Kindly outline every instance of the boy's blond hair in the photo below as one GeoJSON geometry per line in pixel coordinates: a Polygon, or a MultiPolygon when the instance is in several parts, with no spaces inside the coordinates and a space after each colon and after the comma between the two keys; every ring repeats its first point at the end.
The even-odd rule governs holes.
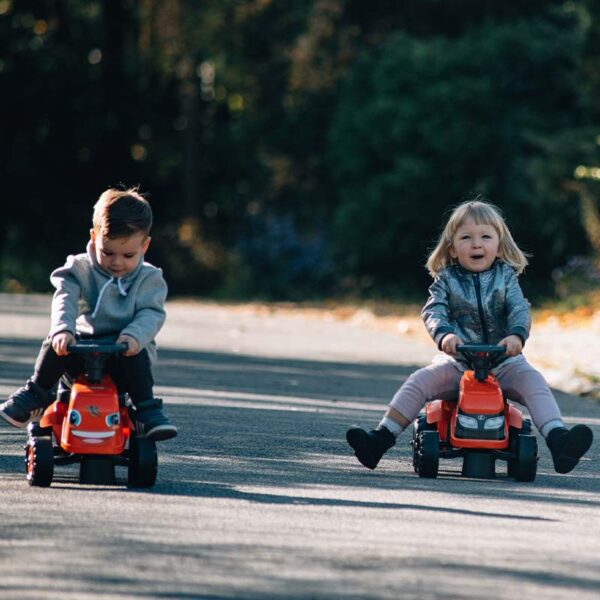
{"type": "Polygon", "coordinates": [[[454,260],[450,254],[454,236],[459,227],[463,225],[467,219],[472,219],[476,224],[493,226],[499,237],[499,259],[515,269],[519,275],[524,270],[528,263],[525,253],[521,251],[515,242],[507,226],[499,208],[479,198],[464,202],[454,209],[441,235],[435,248],[431,253],[426,263],[426,267],[431,276],[435,278],[443,269],[453,264],[454,260]]]}
{"type": "Polygon", "coordinates": [[[104,238],[110,238],[127,237],[136,233],[144,233],[147,237],[151,228],[153,219],[151,207],[146,199],[139,192],[139,187],[132,187],[125,190],[109,188],[102,193],[94,207],[93,220],[93,227],[95,234],[104,238]]]}

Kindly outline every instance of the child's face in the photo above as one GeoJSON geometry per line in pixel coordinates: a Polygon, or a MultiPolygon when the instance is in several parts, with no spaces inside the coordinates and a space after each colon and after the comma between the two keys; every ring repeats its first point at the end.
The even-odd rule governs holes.
{"type": "Polygon", "coordinates": [[[499,254],[499,237],[498,233],[494,227],[490,225],[478,225],[471,219],[467,219],[457,230],[453,238],[452,246],[450,248],[450,255],[457,260],[462,267],[473,272],[481,272],[490,268],[499,254]]]}
{"type": "Polygon", "coordinates": [[[137,266],[140,260],[146,252],[150,242],[150,238],[142,232],[136,233],[126,237],[108,238],[97,236],[93,229],[91,232],[91,239],[96,259],[100,266],[114,277],[120,278],[124,277],[133,271],[137,266]]]}

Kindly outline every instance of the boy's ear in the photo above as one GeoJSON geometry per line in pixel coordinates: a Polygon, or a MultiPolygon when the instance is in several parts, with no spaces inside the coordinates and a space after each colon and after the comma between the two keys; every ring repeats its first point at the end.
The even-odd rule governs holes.
{"type": "Polygon", "coordinates": [[[149,235],[144,242],[142,246],[143,253],[145,254],[147,251],[151,241],[151,237],[149,235]]]}
{"type": "Polygon", "coordinates": [[[93,242],[95,242],[96,236],[94,229],[92,229],[94,228],[90,229],[90,240],[93,242]]]}

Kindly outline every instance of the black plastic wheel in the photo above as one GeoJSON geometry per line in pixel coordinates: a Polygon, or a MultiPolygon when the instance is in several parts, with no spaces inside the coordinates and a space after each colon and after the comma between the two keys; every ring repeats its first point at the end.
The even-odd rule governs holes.
{"type": "Polygon", "coordinates": [[[420,433],[424,431],[437,431],[437,426],[434,424],[428,424],[426,418],[426,414],[420,414],[413,423],[412,440],[411,444],[413,449],[413,467],[416,473],[417,471],[417,458],[420,447],[420,433]]]}
{"type": "Polygon", "coordinates": [[[52,427],[41,427],[39,422],[31,422],[27,427],[28,432],[30,437],[51,437],[53,432],[52,427]]]}
{"type": "Polygon", "coordinates": [[[431,478],[437,477],[439,465],[439,436],[437,431],[424,430],[418,433],[417,439],[418,450],[415,459],[415,470],[420,477],[431,478]]]}
{"type": "Polygon", "coordinates": [[[532,425],[530,419],[524,418],[523,420],[521,429],[513,427],[509,427],[509,448],[512,458],[507,459],[507,476],[515,478],[515,469],[518,463],[519,439],[520,435],[532,435],[532,425]]]}
{"type": "Polygon", "coordinates": [[[27,479],[30,486],[47,487],[51,485],[54,469],[54,455],[51,437],[43,436],[45,437],[30,437],[25,448],[25,464],[27,479]]]}
{"type": "Polygon", "coordinates": [[[516,481],[529,482],[534,481],[537,470],[537,440],[534,435],[520,434],[517,439],[517,456],[514,460],[510,469],[510,474],[516,481]]]}
{"type": "Polygon", "coordinates": [[[156,481],[158,466],[158,458],[155,441],[151,440],[138,438],[133,431],[130,440],[128,474],[128,485],[131,487],[141,488],[152,487],[156,481]]]}

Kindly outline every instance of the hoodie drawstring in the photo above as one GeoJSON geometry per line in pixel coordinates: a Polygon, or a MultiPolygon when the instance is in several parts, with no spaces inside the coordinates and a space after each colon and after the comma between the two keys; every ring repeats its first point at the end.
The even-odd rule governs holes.
{"type": "Polygon", "coordinates": [[[91,317],[95,318],[100,306],[101,300],[105,291],[110,284],[115,280],[118,288],[119,294],[123,296],[127,296],[127,292],[125,290],[122,285],[122,278],[116,278],[110,277],[102,287],[99,294],[94,310],[92,313],[91,317]]]}
{"type": "Polygon", "coordinates": [[[119,292],[121,296],[127,296],[127,292],[125,290],[122,286],[122,278],[118,278],[117,281],[117,285],[119,292]]]}

